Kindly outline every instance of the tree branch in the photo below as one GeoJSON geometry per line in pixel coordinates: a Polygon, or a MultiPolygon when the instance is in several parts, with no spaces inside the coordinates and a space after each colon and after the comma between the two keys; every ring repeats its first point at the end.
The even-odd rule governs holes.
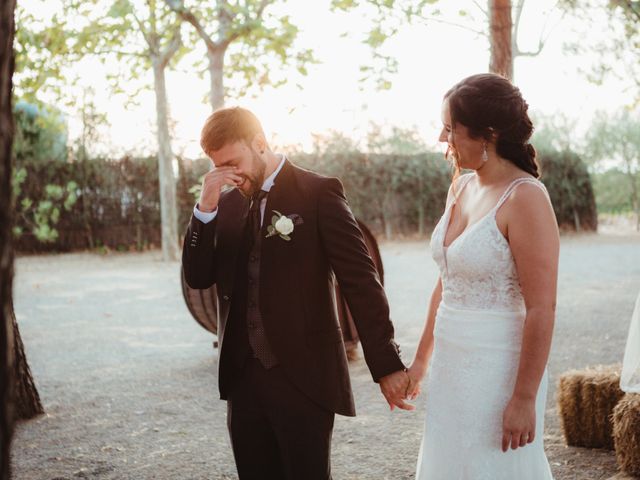
{"type": "Polygon", "coordinates": [[[639,11],[634,8],[634,4],[635,2],[631,0],[627,0],[623,2],[628,6],[629,11],[633,14],[640,20],[640,11],[639,11]]]}
{"type": "Polygon", "coordinates": [[[518,4],[516,6],[516,17],[513,23],[513,34],[511,42],[511,47],[513,51],[512,57],[516,57],[520,54],[520,50],[518,47],[518,32],[520,29],[520,20],[522,17],[522,11],[524,8],[524,0],[518,0],[518,4]]]}
{"type": "Polygon", "coordinates": [[[150,49],[153,49],[154,46],[151,39],[148,35],[146,31],[143,23],[138,17],[135,12],[134,8],[132,6],[131,11],[132,15],[138,25],[139,29],[143,36],[150,49]]]}
{"type": "Polygon", "coordinates": [[[180,47],[182,42],[180,31],[180,23],[174,27],[174,31],[170,41],[165,49],[160,54],[160,65],[164,69],[170,60],[180,47]]]}
{"type": "MultiPolygon", "coordinates": [[[[539,38],[537,50],[526,52],[520,51],[517,40],[517,36],[514,37],[513,48],[513,57],[522,56],[534,57],[540,54],[553,31],[560,23],[567,13],[567,9],[563,9],[560,19],[549,30],[545,36],[545,31],[548,22],[551,16],[551,13],[547,14],[546,20],[539,38]]],[[[519,25],[521,10],[517,13],[517,22],[515,25],[514,35],[517,35],[517,30],[519,25]]],[[[554,6],[548,11],[551,12],[557,8],[561,0],[558,0],[554,6]]],[[[517,8],[519,8],[523,5],[525,0],[519,0],[519,4],[517,8]]]]}
{"type": "Polygon", "coordinates": [[[484,15],[488,17],[488,11],[484,8],[482,6],[477,0],[473,0],[474,5],[481,11],[482,11],[484,15]]]}
{"type": "Polygon", "coordinates": [[[121,51],[113,49],[114,50],[96,50],[89,52],[86,54],[70,54],[69,57],[73,59],[74,58],[80,60],[83,55],[102,55],[113,54],[125,56],[130,57],[147,58],[149,56],[144,54],[136,52],[129,52],[121,51]]]}
{"type": "Polygon", "coordinates": [[[487,37],[489,36],[486,31],[476,30],[468,26],[454,22],[449,21],[434,17],[429,17],[421,15],[420,14],[419,18],[426,22],[432,21],[438,23],[452,26],[463,29],[482,36],[487,37]]]}
{"type": "Polygon", "coordinates": [[[200,37],[205,43],[208,50],[214,50],[221,46],[211,38],[193,12],[185,7],[182,0],[165,0],[170,9],[183,19],[185,21],[193,26],[200,37]]]}
{"type": "MultiPolygon", "coordinates": [[[[243,23],[242,27],[234,31],[227,36],[227,45],[245,34],[250,33],[253,28],[251,24],[251,20],[247,19],[248,20],[243,23]]],[[[256,12],[255,16],[252,20],[257,21],[261,18],[267,6],[275,2],[273,0],[262,0],[256,12]]]]}
{"type": "Polygon", "coordinates": [[[261,17],[266,7],[270,4],[274,3],[274,0],[262,0],[258,9],[256,13],[256,19],[261,17]]]}

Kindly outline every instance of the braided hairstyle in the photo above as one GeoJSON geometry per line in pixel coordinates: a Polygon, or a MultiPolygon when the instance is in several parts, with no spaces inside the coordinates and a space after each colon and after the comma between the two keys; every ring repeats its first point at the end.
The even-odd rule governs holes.
{"type": "Polygon", "coordinates": [[[453,125],[459,123],[467,127],[472,138],[483,138],[488,141],[496,134],[496,151],[499,156],[510,161],[521,169],[539,179],[540,170],[536,160],[536,151],[529,141],[533,131],[533,125],[527,113],[528,105],[522,96],[520,90],[505,78],[499,75],[487,73],[474,75],[466,78],[455,85],[445,94],[444,99],[449,101],[449,108],[453,125]]]}

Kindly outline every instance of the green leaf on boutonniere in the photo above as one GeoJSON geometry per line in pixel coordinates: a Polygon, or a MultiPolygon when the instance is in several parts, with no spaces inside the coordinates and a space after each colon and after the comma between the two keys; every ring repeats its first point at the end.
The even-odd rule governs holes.
{"type": "Polygon", "coordinates": [[[280,234],[280,236],[283,240],[288,241],[292,240],[290,239],[292,238],[288,235],[280,234]]]}

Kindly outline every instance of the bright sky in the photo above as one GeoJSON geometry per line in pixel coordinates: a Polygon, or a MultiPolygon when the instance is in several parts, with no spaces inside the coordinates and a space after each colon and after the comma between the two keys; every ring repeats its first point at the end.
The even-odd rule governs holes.
{"type": "MultiPolygon", "coordinates": [[[[399,60],[399,73],[393,77],[393,88],[388,91],[361,90],[359,66],[368,58],[369,50],[360,41],[368,27],[360,14],[330,13],[328,0],[290,0],[278,6],[278,11],[291,16],[292,22],[300,27],[299,45],[313,50],[320,63],[309,68],[309,76],[301,78],[302,90],[295,85],[299,79],[277,89],[269,88],[254,98],[227,98],[227,105],[241,105],[253,110],[261,119],[268,134],[277,145],[297,144],[309,149],[313,133],[323,133],[331,129],[341,131],[354,138],[362,138],[372,123],[418,129],[427,144],[436,146],[440,123],[440,103],[445,90],[467,75],[488,70],[488,40],[466,30],[439,23],[406,27],[388,44],[387,51],[399,60]],[[340,35],[348,31],[348,38],[340,35]]],[[[525,50],[535,48],[543,28],[556,25],[539,57],[518,57],[515,66],[515,82],[521,89],[532,110],[547,115],[563,113],[570,119],[578,119],[578,129],[584,133],[596,109],[612,110],[630,102],[631,93],[624,90],[624,84],[611,81],[601,87],[590,84],[578,69],[589,64],[590,58],[569,57],[563,51],[563,43],[574,37],[573,28],[575,20],[569,17],[561,18],[557,11],[547,16],[556,0],[528,0],[520,32],[520,47],[525,50]]],[[[109,94],[102,66],[96,62],[85,62],[77,68],[84,84],[93,86],[96,92],[96,104],[107,113],[111,127],[103,132],[117,153],[131,151],[137,153],[155,151],[155,97],[152,91],[143,92],[136,99],[138,106],[128,107],[109,94]]],[[[198,142],[201,126],[210,111],[206,98],[208,91],[208,76],[200,80],[193,72],[167,72],[171,116],[174,123],[173,151],[191,158],[201,155],[198,142]]],[[[451,9],[447,17],[458,22],[455,13],[460,7],[478,12],[472,1],[462,0],[454,2],[438,2],[442,10],[451,9]]],[[[78,133],[79,124],[75,118],[69,118],[71,137],[78,133]]],[[[595,15],[594,25],[607,26],[607,18],[595,15]]],[[[39,0],[25,0],[25,9],[37,5],[43,6],[39,0]]],[[[592,35],[604,34],[593,28],[592,35]]],[[[154,81],[149,71],[149,85],[154,81]]]]}

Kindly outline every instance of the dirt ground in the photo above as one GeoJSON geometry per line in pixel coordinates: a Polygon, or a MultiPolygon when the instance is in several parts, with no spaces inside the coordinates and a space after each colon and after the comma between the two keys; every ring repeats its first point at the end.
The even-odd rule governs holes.
{"type": "MultiPolygon", "coordinates": [[[[190,315],[181,296],[178,263],[161,263],[158,252],[139,254],[73,254],[26,257],[16,260],[15,307],[30,363],[47,414],[19,426],[13,449],[15,479],[235,479],[236,474],[225,425],[225,403],[217,399],[217,351],[212,348],[213,336],[200,327],[190,315]]],[[[555,385],[560,374],[567,369],[621,362],[631,313],[640,288],[640,236],[584,235],[563,237],[562,243],[557,323],[550,362],[551,387],[547,404],[545,438],[547,452],[556,480],[605,480],[616,474],[616,462],[612,452],[565,447],[555,405],[555,385]]],[[[389,412],[361,357],[350,365],[358,413],[357,418],[336,417],[332,452],[334,479],[413,479],[424,417],[423,401],[418,401],[416,412],[389,412]]],[[[411,359],[421,331],[428,298],[437,274],[426,241],[384,243],[382,251],[392,315],[406,362],[411,359]]]]}

